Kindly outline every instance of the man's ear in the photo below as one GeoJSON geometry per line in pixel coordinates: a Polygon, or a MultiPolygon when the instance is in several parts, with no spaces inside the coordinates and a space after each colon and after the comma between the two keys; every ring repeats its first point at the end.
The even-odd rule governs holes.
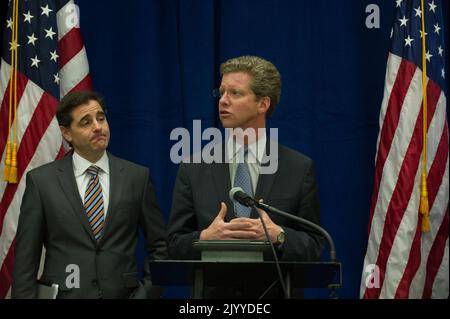
{"type": "Polygon", "coordinates": [[[259,102],[260,102],[260,104],[258,108],[258,113],[261,114],[265,114],[268,110],[270,106],[271,101],[270,97],[266,96],[264,97],[262,97],[259,102]]]}
{"type": "Polygon", "coordinates": [[[60,129],[63,137],[66,141],[70,143],[72,140],[71,134],[69,129],[63,126],[60,126],[60,129]]]}

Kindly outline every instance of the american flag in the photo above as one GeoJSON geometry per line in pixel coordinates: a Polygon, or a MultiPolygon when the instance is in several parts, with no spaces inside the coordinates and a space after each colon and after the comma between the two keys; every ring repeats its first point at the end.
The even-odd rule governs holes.
{"type": "Polygon", "coordinates": [[[426,0],[422,9],[420,0],[395,0],[396,16],[391,33],[392,45],[388,58],[384,94],[379,121],[380,125],[375,166],[375,178],[370,211],[368,243],[360,289],[361,298],[448,298],[449,288],[448,237],[449,233],[449,151],[448,128],[446,109],[446,77],[444,63],[445,54],[443,29],[442,4],[439,0],[426,0]],[[430,231],[422,231],[423,218],[419,211],[421,192],[421,182],[423,149],[423,123],[422,38],[425,33],[425,40],[427,112],[426,160],[430,231]],[[422,32],[422,18],[424,14],[425,30],[422,32]]]}
{"type": "Polygon", "coordinates": [[[25,186],[25,176],[28,171],[45,163],[61,157],[65,152],[58,124],[55,115],[56,107],[60,98],[70,91],[88,89],[92,87],[87,58],[79,27],[79,10],[72,0],[9,0],[7,19],[3,34],[3,48],[0,67],[0,150],[1,159],[0,172],[3,175],[8,140],[14,135],[14,125],[9,129],[10,99],[10,92],[13,88],[11,76],[11,50],[15,43],[12,38],[12,31],[15,25],[13,10],[13,4],[18,5],[17,34],[17,115],[17,154],[18,162],[17,171],[18,183],[0,182],[0,298],[4,298],[10,289],[14,262],[15,235],[20,211],[20,206],[25,186]]]}

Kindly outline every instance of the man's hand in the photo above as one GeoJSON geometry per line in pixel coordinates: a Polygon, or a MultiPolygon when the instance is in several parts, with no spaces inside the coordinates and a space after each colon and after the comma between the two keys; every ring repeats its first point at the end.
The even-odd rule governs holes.
{"type": "MultiPolygon", "coordinates": [[[[230,224],[240,224],[242,223],[251,224],[251,226],[245,230],[255,234],[252,238],[247,238],[253,240],[266,240],[266,236],[260,219],[242,218],[237,218],[230,221],[230,224]]],[[[277,242],[277,238],[279,234],[282,230],[282,228],[273,222],[265,211],[261,209],[257,209],[261,215],[261,216],[265,223],[269,236],[271,242],[273,243],[277,242]]]]}
{"type": "Polygon", "coordinates": [[[224,221],[225,216],[227,212],[227,207],[225,203],[221,202],[221,207],[219,212],[217,216],[213,221],[208,228],[204,229],[200,234],[200,240],[219,240],[242,239],[255,239],[256,234],[254,228],[255,228],[251,219],[247,218],[240,218],[234,219],[228,223],[224,221]]]}

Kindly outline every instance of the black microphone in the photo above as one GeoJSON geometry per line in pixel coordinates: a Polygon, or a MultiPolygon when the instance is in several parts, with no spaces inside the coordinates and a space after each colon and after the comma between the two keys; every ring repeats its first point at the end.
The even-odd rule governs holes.
{"type": "Polygon", "coordinates": [[[327,231],[318,225],[314,223],[302,218],[285,212],[261,202],[258,201],[251,197],[247,194],[239,187],[235,187],[230,190],[229,194],[231,201],[236,201],[241,204],[248,207],[257,207],[264,210],[284,217],[298,222],[303,226],[314,230],[324,237],[327,241],[329,246],[330,256],[330,262],[336,262],[336,252],[334,242],[333,240],[327,231]]]}
{"type": "Polygon", "coordinates": [[[253,207],[255,203],[254,204],[255,200],[247,194],[245,193],[241,187],[235,187],[231,189],[229,193],[229,198],[234,202],[238,201],[237,202],[245,206],[249,207],[253,207]]]}

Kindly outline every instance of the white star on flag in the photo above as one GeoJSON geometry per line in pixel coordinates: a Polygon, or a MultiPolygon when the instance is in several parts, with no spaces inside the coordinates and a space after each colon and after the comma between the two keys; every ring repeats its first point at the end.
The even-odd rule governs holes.
{"type": "Polygon", "coordinates": [[[420,5],[418,8],[414,8],[415,12],[416,10],[415,16],[421,17],[421,12],[420,5]]]}
{"type": "Polygon", "coordinates": [[[429,11],[433,11],[435,14],[435,10],[437,6],[434,4],[434,0],[430,3],[428,3],[430,7],[429,11]]]}
{"type": "Polygon", "coordinates": [[[429,50],[427,50],[426,55],[426,60],[430,62],[430,60],[433,55],[431,54],[430,54],[429,50]]]}
{"type": "Polygon", "coordinates": [[[405,46],[411,46],[411,42],[415,40],[411,38],[410,38],[409,34],[408,37],[404,39],[405,41],[405,46]]]}
{"type": "Polygon", "coordinates": [[[400,23],[401,22],[400,26],[405,26],[406,28],[407,24],[407,21],[410,19],[406,19],[406,16],[404,16],[403,19],[399,19],[400,23]]]}
{"type": "Polygon", "coordinates": [[[35,58],[31,58],[32,62],[31,67],[36,66],[36,68],[38,68],[38,64],[41,62],[38,58],[36,54],[35,58]]]}
{"type": "Polygon", "coordinates": [[[47,15],[45,16],[49,17],[49,13],[53,11],[51,8],[50,10],[47,3],[46,7],[41,7],[42,12],[41,15],[47,15]]]}
{"type": "Polygon", "coordinates": [[[52,60],[56,62],[57,62],[57,58],[59,57],[56,52],[56,50],[52,51],[54,52],[50,52],[51,57],[50,60],[52,60]]]}
{"type": "Polygon", "coordinates": [[[48,29],[44,29],[46,33],[45,38],[49,37],[49,38],[53,40],[53,36],[56,34],[52,29],[52,27],[51,27],[47,30],[48,29]]]}
{"type": "Polygon", "coordinates": [[[10,17],[7,21],[7,28],[11,29],[12,31],[13,21],[10,17]]]}
{"type": "Polygon", "coordinates": [[[24,22],[29,22],[31,25],[31,20],[34,16],[31,15],[29,10],[27,13],[23,13],[23,14],[25,18],[24,17],[24,22]]]}
{"type": "Polygon", "coordinates": [[[439,35],[439,32],[441,28],[439,26],[437,22],[436,25],[434,25],[435,30],[433,31],[439,35]]]}
{"type": "Polygon", "coordinates": [[[27,36],[28,40],[28,43],[26,44],[32,44],[34,46],[36,41],[39,39],[35,37],[34,33],[32,33],[31,36],[27,36]]]}

